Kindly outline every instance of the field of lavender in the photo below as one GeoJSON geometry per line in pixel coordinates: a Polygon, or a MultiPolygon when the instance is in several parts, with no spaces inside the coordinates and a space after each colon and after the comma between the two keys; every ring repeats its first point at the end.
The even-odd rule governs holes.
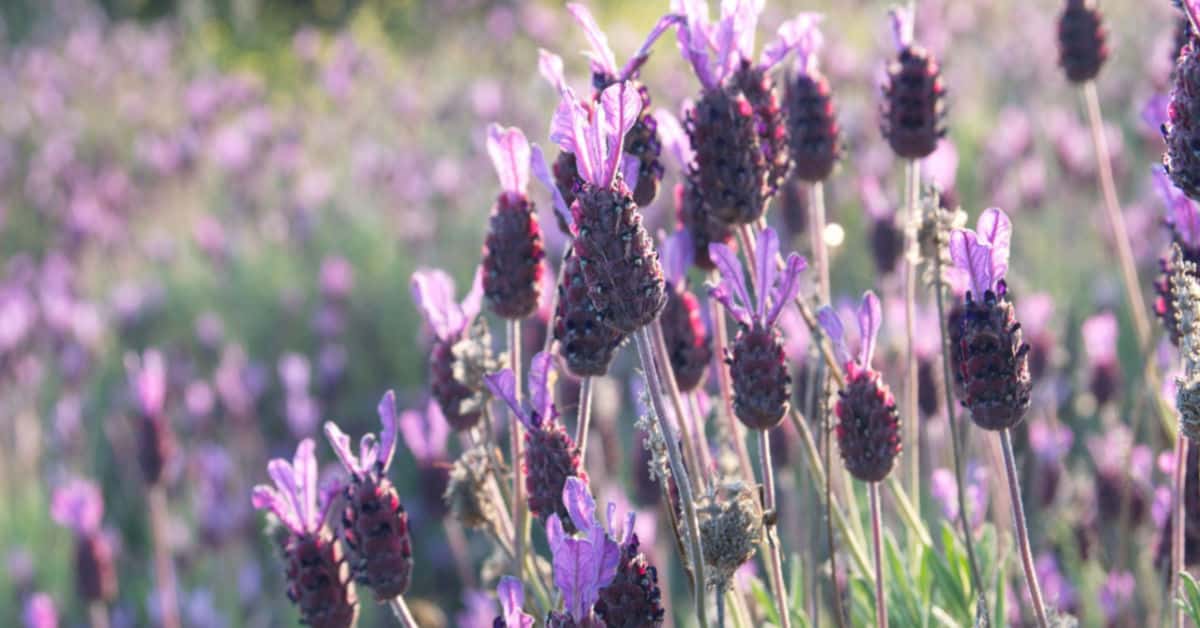
{"type": "Polygon", "coordinates": [[[1200,42],[1190,40],[1200,1],[970,0],[665,0],[364,2],[15,0],[0,7],[0,626],[55,627],[490,626],[1200,626],[1200,586],[1185,571],[1200,562],[1200,435],[1200,42]]]}

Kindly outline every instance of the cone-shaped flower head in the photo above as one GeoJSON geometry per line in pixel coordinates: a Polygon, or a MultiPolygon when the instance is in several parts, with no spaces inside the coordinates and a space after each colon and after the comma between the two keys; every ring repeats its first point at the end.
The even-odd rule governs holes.
{"type": "Polygon", "coordinates": [[[888,386],[882,381],[881,374],[870,366],[882,321],[882,310],[877,296],[868,290],[864,295],[856,316],[859,332],[859,352],[853,359],[847,348],[844,326],[835,311],[829,306],[824,306],[818,313],[818,320],[828,336],[846,373],[846,385],[840,392],[834,411],[838,418],[836,433],[842,458],[847,470],[855,477],[866,482],[879,482],[889,474],[901,449],[900,419],[894,398],[888,386]]]}
{"type": "MultiPolygon", "coordinates": [[[[1164,170],[1156,166],[1152,171],[1152,179],[1155,189],[1165,206],[1166,212],[1165,222],[1170,229],[1173,243],[1178,246],[1185,261],[1193,263],[1200,262],[1200,206],[1174,186],[1164,170]]],[[[1155,312],[1162,323],[1172,344],[1179,345],[1180,333],[1174,305],[1176,299],[1170,278],[1174,271],[1172,264],[1172,254],[1168,251],[1159,259],[1160,273],[1154,284],[1156,293],[1155,312]]]]}
{"type": "Polygon", "coordinates": [[[898,157],[906,159],[921,159],[933,153],[940,138],[945,135],[944,121],[946,106],[945,92],[938,63],[931,52],[913,42],[913,16],[905,7],[892,8],[890,15],[898,57],[887,67],[887,77],[883,89],[882,118],[881,131],[898,157]]]}
{"type": "Polygon", "coordinates": [[[525,477],[530,511],[544,520],[556,513],[567,516],[567,505],[562,502],[563,486],[571,477],[581,477],[585,483],[588,476],[583,469],[576,444],[558,419],[559,414],[552,398],[556,377],[552,353],[539,352],[532,360],[528,377],[529,403],[523,404],[516,398],[516,383],[514,375],[509,368],[485,378],[495,397],[505,400],[515,416],[525,427],[525,477]]]}
{"type": "Polygon", "coordinates": [[[719,300],[739,324],[739,333],[727,358],[734,389],[734,411],[738,418],[750,428],[764,430],[776,426],[786,413],[791,395],[791,378],[788,371],[782,339],[776,323],[784,309],[794,298],[799,289],[799,274],[807,267],[804,258],[794,253],[789,256],[782,274],[778,269],[779,241],[774,229],[766,228],[758,235],[753,271],[756,275],[759,293],[754,300],[746,283],[741,263],[730,248],[720,244],[710,244],[710,255],[719,269],[722,279],[720,285],[710,287],[710,296],[719,300]]]}
{"type": "Polygon", "coordinates": [[[287,565],[288,597],[297,605],[303,621],[314,628],[346,628],[355,624],[357,617],[357,596],[340,548],[324,523],[329,503],[318,504],[318,466],[315,454],[315,442],[305,438],[298,446],[292,464],[283,459],[272,459],[267,468],[275,486],[259,485],[253,489],[252,502],[255,507],[271,511],[289,533],[283,548],[287,565]]]}
{"type": "Polygon", "coordinates": [[[482,279],[484,294],[491,309],[502,317],[512,319],[524,318],[534,312],[539,301],[545,251],[535,208],[526,192],[529,180],[530,146],[521,130],[492,124],[488,127],[487,148],[501,183],[501,192],[492,210],[483,250],[482,279]]]}
{"type": "MultiPolygon", "coordinates": [[[[590,298],[606,324],[623,333],[632,333],[655,319],[665,303],[662,274],[657,255],[626,182],[627,176],[636,176],[637,160],[627,158],[622,169],[621,140],[634,122],[640,107],[640,98],[627,81],[607,87],[600,95],[598,104],[593,108],[575,98],[571,90],[565,89],[551,126],[551,138],[565,151],[573,153],[583,184],[566,220],[575,236],[574,253],[578,255],[590,298]]],[[[533,172],[549,189],[554,187],[540,150],[535,146],[533,172]]],[[[557,189],[552,189],[558,210],[565,216],[567,210],[557,189]]]]}
{"type": "Polygon", "coordinates": [[[571,520],[569,526],[559,513],[552,514],[547,521],[547,536],[553,558],[553,580],[562,596],[565,613],[577,625],[584,626],[595,620],[594,606],[600,598],[602,590],[611,583],[618,570],[621,558],[621,546],[633,532],[635,513],[628,513],[624,526],[614,529],[616,517],[615,505],[610,503],[607,510],[608,530],[597,521],[595,511],[596,505],[584,479],[572,477],[565,482],[560,499],[566,506],[564,514],[571,520]]]}
{"type": "Polygon", "coordinates": [[[99,487],[93,482],[80,478],[72,478],[54,491],[51,504],[51,516],[59,524],[72,530],[75,535],[75,570],[76,588],[81,598],[87,602],[95,601],[110,602],[116,598],[118,586],[113,547],[109,539],[100,529],[104,506],[99,487]]]}
{"type": "Polygon", "coordinates": [[[955,268],[966,276],[968,284],[962,316],[957,325],[957,349],[960,353],[958,380],[963,385],[963,404],[971,410],[973,420],[983,429],[998,430],[1010,428],[1019,423],[1029,406],[1032,384],[1028,364],[1029,345],[1024,343],[1012,303],[1008,299],[1004,277],[1007,270],[1012,231],[1011,222],[1003,211],[992,207],[981,214],[975,230],[957,229],[952,232],[949,247],[955,268]]]}
{"type": "Polygon", "coordinates": [[[594,606],[596,616],[606,626],[629,628],[648,626],[657,627],[663,625],[665,613],[662,603],[662,593],[658,585],[657,570],[640,550],[639,536],[626,526],[625,539],[620,542],[621,556],[616,574],[610,583],[600,590],[599,599],[594,606]]]}
{"type": "Polygon", "coordinates": [[[701,315],[700,305],[696,297],[687,287],[687,271],[690,266],[694,249],[690,234],[681,228],[665,240],[662,249],[668,299],[660,319],[672,368],[680,390],[686,392],[695,389],[703,380],[712,357],[711,341],[701,315]]]}
{"type": "MultiPolygon", "coordinates": [[[[1166,122],[1162,128],[1167,147],[1163,159],[1163,164],[1175,185],[1189,198],[1200,201],[1200,155],[1194,148],[1200,144],[1200,46],[1193,36],[1180,53],[1176,64],[1166,122]]],[[[1200,7],[1195,0],[1184,0],[1183,7],[1193,21],[1200,15],[1200,7]]]]}
{"type": "Polygon", "coordinates": [[[478,338],[472,338],[468,328],[479,312],[483,295],[482,271],[476,273],[472,288],[461,304],[455,301],[455,283],[446,272],[436,269],[420,269],[411,276],[411,289],[414,300],[435,335],[435,339],[430,358],[430,375],[432,397],[438,402],[447,421],[456,432],[470,429],[479,420],[486,397],[481,378],[483,372],[488,372],[493,365],[485,330],[478,338]]]}
{"type": "Polygon", "coordinates": [[[823,16],[806,12],[783,26],[796,31],[788,37],[796,42],[796,74],[788,83],[784,104],[787,118],[790,156],[794,166],[794,174],[801,180],[812,182],[824,180],[829,176],[841,155],[840,132],[835,106],[828,81],[818,68],[818,57],[823,44],[823,37],[818,27],[823,16]]]}
{"type": "Polygon", "coordinates": [[[1058,26],[1059,62],[1071,83],[1082,83],[1094,79],[1098,74],[1108,55],[1107,35],[1099,9],[1095,5],[1094,0],[1067,0],[1063,11],[1060,16],[1058,26]]]}
{"type": "Polygon", "coordinates": [[[155,484],[161,480],[167,465],[175,450],[175,442],[164,410],[167,385],[165,360],[159,351],[151,349],[146,351],[142,357],[131,354],[125,358],[129,381],[138,411],[135,419],[137,423],[138,461],[147,484],[155,484]]]}
{"type": "Polygon", "coordinates": [[[523,611],[525,596],[522,581],[512,576],[506,575],[501,577],[497,587],[497,594],[501,607],[501,614],[494,619],[493,628],[533,628],[535,619],[523,611]]]}
{"type": "Polygon", "coordinates": [[[603,323],[602,313],[592,304],[584,277],[580,259],[572,249],[564,260],[561,283],[558,287],[559,296],[553,321],[554,338],[558,341],[558,350],[569,371],[577,377],[600,376],[606,374],[615,352],[626,335],[603,323]]]}
{"type": "Polygon", "coordinates": [[[377,600],[384,601],[405,593],[410,583],[413,569],[412,549],[407,516],[396,490],[387,476],[396,447],[399,426],[394,392],[388,391],[377,405],[382,427],[378,438],[372,433],[365,434],[360,441],[359,454],[355,455],[349,438],[334,422],[325,422],[325,433],[336,454],[352,478],[345,488],[346,504],[342,520],[342,536],[349,550],[349,562],[356,581],[374,590],[377,600]]]}
{"type": "MultiPolygon", "coordinates": [[[[699,268],[705,271],[715,270],[715,266],[708,254],[708,245],[713,242],[732,245],[733,235],[730,225],[718,219],[712,214],[710,204],[705,203],[700,189],[696,187],[697,179],[685,175],[683,182],[676,184],[674,192],[677,223],[689,233],[693,248],[692,262],[699,268]]],[[[656,115],[663,144],[668,153],[674,157],[680,172],[686,175],[693,170],[695,162],[695,151],[691,148],[690,138],[677,118],[666,109],[657,109],[656,115]]]]}
{"type": "Polygon", "coordinates": [[[1081,329],[1085,353],[1089,370],[1089,388],[1099,404],[1103,405],[1115,398],[1121,386],[1121,372],[1117,354],[1118,324],[1115,316],[1110,310],[1088,318],[1083,322],[1081,329]]]}

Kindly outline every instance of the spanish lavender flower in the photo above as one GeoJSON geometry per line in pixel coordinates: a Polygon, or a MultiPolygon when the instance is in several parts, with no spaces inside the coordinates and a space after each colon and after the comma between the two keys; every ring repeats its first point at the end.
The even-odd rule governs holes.
{"type": "Polygon", "coordinates": [[[1108,626],[1126,625],[1131,618],[1128,616],[1135,598],[1136,582],[1133,574],[1127,571],[1111,571],[1099,591],[1099,602],[1108,626]]]}
{"type": "Polygon", "coordinates": [[[691,391],[701,384],[712,358],[711,340],[701,315],[700,305],[696,297],[687,287],[687,271],[690,266],[694,246],[688,231],[680,229],[666,239],[662,247],[663,265],[666,281],[667,303],[661,315],[660,320],[672,369],[680,390],[686,392],[691,391]]]}
{"type": "Polygon", "coordinates": [[[553,321],[554,338],[558,341],[558,350],[569,371],[577,377],[605,375],[616,350],[624,340],[626,335],[603,323],[602,314],[593,304],[588,294],[588,288],[583,275],[581,259],[570,250],[563,263],[562,282],[557,288],[559,296],[553,321]]]}
{"type": "Polygon", "coordinates": [[[1108,55],[1107,34],[1103,24],[1103,18],[1093,0],[1068,0],[1058,21],[1059,61],[1068,79],[1074,83],[1084,83],[1093,79],[1097,76],[1108,55]]]}
{"type": "Polygon", "coordinates": [[[809,18],[804,15],[780,26],[778,39],[765,47],[758,63],[752,61],[757,20],[765,3],[752,1],[722,2],[719,22],[709,24],[707,0],[678,0],[679,10],[687,20],[678,30],[680,50],[702,84],[702,93],[687,118],[687,130],[696,153],[695,163],[687,176],[713,216],[730,225],[754,222],[764,213],[766,202],[783,183],[789,169],[787,127],[768,73],[796,46],[803,31],[797,24],[809,18]]]}
{"type": "Polygon", "coordinates": [[[447,453],[447,443],[449,435],[448,425],[437,402],[430,398],[424,412],[409,409],[401,413],[398,423],[399,432],[416,461],[421,480],[421,490],[425,506],[435,514],[434,519],[440,519],[445,509],[442,497],[448,485],[449,473],[447,453]]]}
{"type": "Polygon", "coordinates": [[[733,404],[735,415],[749,428],[759,430],[772,429],[782,420],[787,411],[791,394],[791,379],[786,362],[781,335],[776,325],[781,313],[799,291],[799,275],[807,266],[805,259],[794,253],[789,255],[781,275],[775,262],[779,254],[779,239],[774,229],[766,228],[759,234],[753,271],[757,278],[757,294],[753,300],[746,284],[742,266],[734,252],[723,244],[709,244],[709,253],[721,272],[721,284],[709,288],[710,296],[720,301],[739,325],[738,334],[726,358],[733,384],[733,404]]]}
{"type": "Polygon", "coordinates": [[[48,593],[38,592],[31,595],[25,602],[22,619],[25,628],[58,628],[59,622],[58,612],[52,597],[48,593]]]}
{"type": "Polygon", "coordinates": [[[488,127],[487,149],[500,180],[501,191],[492,210],[484,246],[482,263],[484,296],[492,310],[503,318],[520,319],[533,313],[539,301],[545,254],[535,208],[526,193],[529,177],[530,147],[522,131],[493,124],[488,127]]]}
{"type": "MultiPolygon", "coordinates": [[[[965,474],[967,481],[964,491],[970,514],[970,527],[976,532],[986,519],[988,500],[987,482],[988,476],[986,468],[974,463],[968,463],[965,474]]],[[[930,480],[930,493],[941,504],[943,516],[949,521],[954,522],[959,518],[959,505],[956,481],[952,470],[939,467],[932,472],[930,480]]]]}
{"type": "Polygon", "coordinates": [[[796,76],[788,81],[784,105],[787,117],[789,148],[795,176],[807,183],[827,179],[842,154],[841,140],[836,108],[830,90],[829,82],[818,68],[818,55],[825,42],[817,24],[824,18],[818,14],[802,14],[784,26],[800,31],[791,37],[796,41],[796,76]]]}
{"type": "Polygon", "coordinates": [[[662,274],[658,258],[627,183],[636,177],[636,159],[621,160],[620,142],[635,120],[640,107],[640,98],[627,81],[606,87],[594,108],[577,99],[569,88],[564,87],[561,101],[551,126],[551,139],[563,150],[575,154],[578,171],[583,183],[566,219],[568,209],[553,182],[540,149],[534,148],[533,172],[554,195],[556,207],[574,233],[574,253],[578,256],[590,299],[602,316],[602,322],[625,334],[632,333],[655,319],[665,304],[662,274]]]}
{"type": "Polygon", "coordinates": [[[1102,406],[1115,398],[1119,391],[1122,377],[1117,354],[1117,346],[1118,324],[1113,312],[1104,312],[1087,318],[1082,325],[1083,342],[1089,370],[1089,387],[1098,404],[1102,406]]]}
{"type": "MultiPolygon", "coordinates": [[[[1165,222],[1171,233],[1172,243],[1178,247],[1185,261],[1192,263],[1200,263],[1200,206],[1174,186],[1163,169],[1154,167],[1151,174],[1155,189],[1166,208],[1165,222]]],[[[1160,273],[1154,284],[1156,295],[1154,310],[1163,325],[1172,344],[1179,345],[1181,333],[1175,307],[1176,295],[1170,279],[1175,270],[1173,266],[1170,253],[1165,253],[1159,259],[1160,273]]]]}
{"type": "MultiPolygon", "coordinates": [[[[563,487],[570,477],[581,477],[586,483],[587,473],[583,468],[575,442],[562,425],[553,398],[555,378],[554,363],[552,354],[541,352],[533,357],[528,377],[530,402],[524,405],[516,399],[516,382],[512,371],[508,368],[485,378],[492,394],[506,402],[516,417],[526,427],[524,471],[530,511],[544,520],[556,514],[567,515],[569,504],[562,503],[563,487]]],[[[573,532],[570,520],[563,523],[573,532]]]]}
{"type": "Polygon", "coordinates": [[[154,485],[161,481],[167,465],[174,452],[175,443],[164,409],[167,382],[165,363],[162,354],[155,350],[147,350],[141,359],[133,355],[126,357],[126,365],[138,412],[138,461],[147,484],[154,485]]]}
{"type": "Polygon", "coordinates": [[[1000,430],[1010,428],[1019,423],[1030,404],[1032,384],[1028,364],[1029,345],[1023,342],[1012,304],[1008,299],[1004,277],[1007,271],[1012,229],[1011,222],[1003,211],[992,207],[981,214],[975,231],[958,228],[951,233],[950,252],[956,269],[969,279],[961,320],[957,326],[957,349],[961,355],[957,378],[963,387],[963,404],[971,410],[973,421],[983,429],[1000,430]]]}
{"type": "MultiPolygon", "coordinates": [[[[1170,97],[1167,120],[1161,128],[1167,145],[1162,164],[1175,185],[1189,198],[1200,201],[1200,159],[1193,148],[1200,143],[1200,126],[1196,125],[1200,117],[1200,73],[1200,45],[1193,36],[1180,52],[1176,65],[1170,97]]],[[[1183,8],[1194,18],[1198,12],[1192,0],[1183,2],[1183,8]]]]}
{"type": "Polygon", "coordinates": [[[412,549],[407,516],[396,490],[387,476],[395,450],[398,425],[394,391],[387,391],[377,406],[383,428],[378,438],[370,432],[362,437],[359,456],[354,455],[349,437],[333,422],[326,422],[324,428],[328,440],[351,477],[351,482],[344,489],[346,504],[342,520],[342,537],[349,551],[348,561],[356,580],[374,591],[377,600],[382,602],[404,594],[410,584],[413,568],[412,549]]]}
{"type": "Polygon", "coordinates": [[[74,478],[61,485],[54,491],[51,504],[51,516],[58,524],[71,529],[75,536],[75,583],[80,598],[86,602],[111,602],[117,596],[117,580],[112,543],[100,528],[104,507],[99,487],[89,480],[74,478]]]}
{"type": "Polygon", "coordinates": [[[873,292],[867,291],[864,295],[856,316],[859,330],[859,354],[852,358],[846,344],[844,326],[835,311],[828,305],[821,308],[817,315],[821,325],[829,337],[846,374],[846,383],[835,406],[835,412],[838,419],[836,430],[840,452],[847,470],[855,477],[865,482],[879,482],[889,474],[901,449],[900,416],[890,388],[883,382],[881,374],[870,366],[882,321],[882,312],[879,300],[873,292]]]}
{"type": "Polygon", "coordinates": [[[906,8],[893,8],[890,14],[893,34],[898,56],[887,68],[887,80],[883,87],[882,120],[881,125],[882,133],[898,156],[905,159],[921,159],[933,153],[940,138],[945,135],[946,98],[939,65],[933,54],[913,41],[913,16],[906,8]]]}
{"type": "Polygon", "coordinates": [[[1038,380],[1047,374],[1057,342],[1050,324],[1054,309],[1053,297],[1046,293],[1034,293],[1024,297],[1018,307],[1018,317],[1022,322],[1022,336],[1031,347],[1029,354],[1029,369],[1033,380],[1038,380]]]}
{"type": "Polygon", "coordinates": [[[1153,455],[1149,447],[1135,442],[1129,429],[1124,426],[1117,426],[1103,433],[1087,438],[1087,448],[1096,466],[1094,477],[1097,513],[1104,521],[1118,521],[1124,514],[1135,526],[1145,521],[1150,513],[1152,504],[1152,493],[1150,478],[1154,463],[1153,455]]]}
{"type": "MultiPolygon", "coordinates": [[[[716,268],[708,253],[708,245],[714,242],[732,246],[733,234],[730,226],[713,216],[709,206],[704,201],[692,178],[686,177],[681,183],[677,183],[673,192],[677,223],[690,234],[693,250],[692,261],[701,270],[710,271],[716,268]]],[[[686,174],[692,168],[695,156],[688,136],[677,118],[666,109],[659,109],[656,113],[663,145],[674,157],[681,172],[686,174]]]]}
{"type": "Polygon", "coordinates": [[[1030,449],[1034,456],[1035,472],[1032,477],[1036,478],[1035,494],[1041,505],[1047,506],[1052,503],[1057,493],[1063,471],[1063,460],[1070,451],[1074,437],[1072,429],[1060,423],[1053,424],[1044,420],[1030,422],[1028,435],[1030,449]]]}
{"type": "Polygon", "coordinates": [[[348,628],[356,623],[358,612],[356,591],[339,545],[325,523],[329,501],[319,505],[315,442],[305,438],[298,446],[292,464],[283,459],[273,459],[267,467],[275,486],[259,485],[253,489],[252,502],[255,507],[272,512],[288,534],[282,546],[287,567],[288,597],[297,606],[303,621],[314,628],[348,628]]]}
{"type": "Polygon", "coordinates": [[[534,618],[523,612],[524,600],[524,593],[523,586],[520,580],[514,577],[506,575],[500,578],[497,588],[497,594],[501,607],[501,614],[494,619],[493,628],[532,628],[534,624],[534,618]]]}
{"type": "Polygon", "coordinates": [[[439,270],[417,270],[410,279],[413,297],[436,337],[430,358],[431,393],[441,406],[444,415],[453,429],[460,432],[470,429],[478,422],[486,399],[481,385],[476,385],[477,370],[488,371],[487,366],[491,361],[490,348],[483,338],[471,338],[479,335],[486,336],[486,330],[477,335],[468,329],[478,314],[483,293],[481,273],[477,273],[471,290],[460,304],[454,302],[454,282],[450,276],[439,270]]]}

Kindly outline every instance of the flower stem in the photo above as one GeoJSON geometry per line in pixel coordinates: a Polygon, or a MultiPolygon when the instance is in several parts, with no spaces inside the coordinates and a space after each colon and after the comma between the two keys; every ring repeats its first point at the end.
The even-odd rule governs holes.
{"type": "Polygon", "coordinates": [[[983,605],[985,622],[990,623],[991,616],[975,554],[973,534],[969,523],[968,504],[965,498],[964,476],[962,466],[962,450],[963,444],[960,439],[953,395],[952,371],[950,361],[951,346],[948,329],[948,321],[945,310],[944,285],[941,280],[942,270],[942,259],[940,250],[934,260],[936,281],[934,288],[942,350],[942,365],[944,401],[951,434],[952,452],[958,504],[958,518],[962,529],[970,570],[972,585],[978,600],[983,605]]]}
{"type": "MultiPolygon", "coordinates": [[[[831,465],[832,439],[832,424],[829,403],[830,394],[827,370],[823,365],[817,364],[818,393],[816,406],[819,412],[823,435],[824,468],[819,475],[823,476],[826,527],[829,555],[832,608],[838,628],[845,628],[845,611],[841,592],[838,581],[836,537],[833,533],[832,515],[837,512],[840,526],[853,555],[858,561],[860,571],[864,574],[872,573],[861,549],[857,545],[840,511],[834,504],[831,474],[823,471],[831,465]]],[[[794,421],[803,426],[802,435],[806,436],[805,441],[811,446],[812,440],[802,419],[794,421]]],[[[817,461],[815,447],[810,452],[810,460],[817,461]]],[[[793,418],[798,419],[797,415],[793,412],[793,418]]]]}
{"type": "Polygon", "coordinates": [[[1014,519],[1014,523],[1026,578],[1026,583],[1038,624],[1042,628],[1047,628],[1047,616],[1033,560],[1028,534],[1020,489],[1011,441],[1010,430],[1006,428],[999,433],[1004,459],[1014,519]]]}
{"type": "MultiPolygon", "coordinates": [[[[1176,455],[1174,475],[1175,487],[1175,502],[1173,510],[1172,535],[1172,558],[1171,589],[1177,597],[1185,595],[1181,589],[1181,572],[1185,569],[1184,528],[1186,524],[1185,514],[1186,460],[1188,455],[1189,439],[1181,434],[1176,443],[1176,455]]],[[[1174,617],[1174,626],[1181,628],[1184,624],[1182,607],[1176,603],[1174,617]]]]}
{"type": "Polygon", "coordinates": [[[169,530],[170,525],[165,486],[160,482],[148,487],[147,497],[153,537],[155,570],[157,580],[156,588],[161,614],[162,628],[180,628],[180,623],[176,577],[170,545],[169,530]]]}
{"type": "MultiPolygon", "coordinates": [[[[512,495],[512,520],[514,524],[514,555],[518,571],[525,563],[525,558],[529,525],[528,512],[524,490],[525,481],[523,463],[524,429],[514,413],[510,412],[510,433],[513,476],[512,495]]],[[[509,356],[509,366],[517,383],[513,390],[518,404],[521,399],[522,384],[520,320],[510,319],[507,323],[507,337],[509,356]]]]}
{"type": "Polygon", "coordinates": [[[108,614],[108,610],[104,602],[96,599],[88,604],[88,612],[90,628],[109,628],[110,624],[108,614]]]}
{"type": "MultiPolygon", "coordinates": [[[[719,301],[709,297],[710,310],[714,337],[713,366],[717,373],[720,392],[725,417],[728,423],[728,429],[733,442],[733,448],[737,455],[742,476],[747,482],[754,477],[743,435],[743,427],[736,418],[732,406],[732,385],[727,365],[725,361],[726,349],[729,345],[727,327],[725,323],[724,310],[719,301]]],[[[714,270],[710,279],[715,286],[719,282],[720,278],[714,270]]]]}
{"type": "Polygon", "coordinates": [[[396,618],[402,627],[407,628],[419,628],[419,625],[413,617],[402,595],[399,595],[389,600],[388,604],[396,618]]]}
{"type": "Polygon", "coordinates": [[[905,236],[905,267],[904,277],[905,299],[904,305],[905,317],[905,353],[907,374],[905,380],[905,440],[907,444],[905,454],[908,464],[908,490],[916,510],[920,512],[920,459],[921,455],[920,426],[918,419],[918,367],[915,349],[915,321],[917,272],[916,259],[916,223],[918,219],[920,191],[920,162],[911,158],[906,165],[906,210],[904,230],[905,236]]]}
{"type": "Polygon", "coordinates": [[[586,376],[581,379],[577,414],[578,412],[575,440],[581,462],[586,468],[586,452],[591,414],[593,383],[592,377],[586,376]]]}
{"type": "Polygon", "coordinates": [[[872,527],[872,534],[874,546],[874,555],[876,618],[876,624],[878,628],[887,628],[888,624],[886,601],[884,590],[882,566],[882,530],[878,482],[869,482],[868,491],[871,511],[872,527]]]}
{"type": "Polygon", "coordinates": [[[694,390],[684,395],[694,421],[694,434],[700,459],[701,469],[712,471],[715,467],[708,444],[706,433],[706,425],[705,414],[702,412],[697,392],[694,390]]]}
{"type": "Polygon", "coordinates": [[[720,628],[725,628],[726,624],[726,604],[725,600],[726,594],[724,591],[720,591],[718,595],[716,595],[716,605],[717,621],[716,625],[720,628]]]}
{"type": "Polygon", "coordinates": [[[694,491],[702,491],[706,485],[704,478],[708,477],[708,469],[701,467],[696,442],[693,438],[689,411],[685,405],[677,384],[669,359],[669,354],[659,320],[646,326],[653,347],[655,363],[659,369],[659,380],[665,394],[670,398],[671,402],[684,446],[682,451],[687,468],[692,470],[691,478],[694,491]]]}
{"type": "Polygon", "coordinates": [[[828,250],[824,238],[826,219],[823,182],[817,181],[810,185],[810,201],[809,205],[811,246],[817,273],[818,299],[823,303],[829,303],[831,290],[828,250]]]}
{"type": "Polygon", "coordinates": [[[670,467],[678,490],[690,546],[696,613],[701,626],[707,626],[706,585],[704,570],[704,557],[690,479],[683,465],[678,443],[665,418],[666,407],[663,399],[662,387],[655,362],[650,331],[644,327],[633,334],[646,379],[656,420],[666,445],[670,467]]]}
{"type": "Polygon", "coordinates": [[[791,624],[787,606],[787,596],[783,582],[781,552],[776,532],[775,522],[778,516],[775,495],[775,482],[770,450],[770,432],[766,430],[758,430],[763,482],[763,500],[764,515],[768,523],[765,527],[765,535],[767,540],[769,555],[768,559],[772,589],[776,602],[782,628],[790,628],[791,624]]]}

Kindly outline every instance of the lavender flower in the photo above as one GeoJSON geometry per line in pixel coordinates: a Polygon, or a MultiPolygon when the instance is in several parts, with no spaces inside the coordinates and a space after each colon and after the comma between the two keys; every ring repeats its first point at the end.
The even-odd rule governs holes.
{"type": "Polygon", "coordinates": [[[58,628],[59,622],[58,613],[52,597],[48,593],[38,592],[31,595],[26,601],[22,615],[22,620],[25,628],[58,628]]]}
{"type": "Polygon", "coordinates": [[[687,230],[680,229],[665,240],[662,247],[662,260],[666,281],[667,303],[660,317],[660,321],[672,369],[680,390],[686,393],[695,389],[702,383],[712,357],[711,340],[704,323],[699,302],[687,285],[687,271],[690,266],[695,247],[687,230]]]}
{"type": "Polygon", "coordinates": [[[1121,373],[1117,353],[1118,324],[1115,316],[1111,311],[1091,316],[1083,322],[1082,331],[1085,353],[1089,370],[1089,385],[1093,395],[1101,406],[1114,399],[1121,385],[1121,373]]]}
{"type": "Polygon", "coordinates": [[[796,75],[787,84],[785,103],[788,125],[789,147],[795,176],[804,181],[822,181],[830,175],[842,152],[840,130],[829,82],[818,68],[818,54],[825,40],[817,26],[824,17],[814,13],[802,15],[780,27],[795,30],[787,38],[795,42],[796,60],[796,75]]]}
{"type": "Polygon", "coordinates": [[[594,606],[601,596],[601,592],[613,579],[617,572],[621,557],[621,546],[633,531],[634,519],[631,512],[622,527],[614,527],[615,507],[610,504],[607,517],[608,525],[607,529],[597,521],[595,514],[596,503],[588,490],[586,482],[578,478],[569,478],[564,485],[562,498],[571,519],[571,528],[578,530],[578,536],[571,535],[558,514],[552,514],[547,521],[547,535],[553,557],[554,582],[563,598],[565,614],[578,625],[585,625],[594,620],[594,606]]]}
{"type": "Polygon", "coordinates": [[[153,485],[162,480],[164,472],[174,453],[175,447],[174,438],[164,408],[167,384],[165,360],[157,350],[147,350],[140,360],[134,355],[126,356],[126,365],[132,390],[139,410],[137,417],[138,461],[147,484],[153,485]]]}
{"type": "Polygon", "coordinates": [[[501,191],[492,210],[483,250],[482,271],[484,295],[491,309],[504,318],[515,319],[525,318],[536,310],[540,296],[541,281],[544,270],[543,260],[545,253],[535,207],[526,194],[530,165],[530,147],[522,131],[516,128],[505,128],[493,123],[488,129],[487,148],[501,183],[501,191]]]}
{"type": "Polygon", "coordinates": [[[524,600],[524,593],[523,586],[520,580],[514,577],[506,575],[500,578],[500,582],[497,586],[497,596],[500,602],[502,613],[494,620],[494,628],[532,628],[534,624],[534,618],[523,612],[524,600]]]}
{"type": "Polygon", "coordinates": [[[75,575],[78,594],[86,602],[110,602],[117,596],[117,579],[112,542],[99,530],[104,507],[99,487],[93,482],[79,478],[73,478],[57,488],[54,492],[51,504],[51,516],[59,524],[72,530],[75,535],[75,575]]]}
{"type": "MultiPolygon", "coordinates": [[[[986,513],[988,501],[987,482],[987,469],[971,462],[966,468],[967,485],[963,488],[970,514],[969,522],[972,530],[977,531],[986,519],[986,513]]],[[[934,470],[931,476],[930,492],[941,505],[943,515],[949,522],[957,521],[959,514],[959,505],[957,491],[957,483],[951,470],[944,468],[939,468],[934,470]]]]}
{"type": "Polygon", "coordinates": [[[1099,592],[1099,600],[1100,606],[1109,625],[1118,624],[1125,615],[1131,610],[1131,606],[1135,599],[1136,587],[1136,582],[1133,574],[1127,571],[1114,571],[1109,573],[1099,592]]]}

